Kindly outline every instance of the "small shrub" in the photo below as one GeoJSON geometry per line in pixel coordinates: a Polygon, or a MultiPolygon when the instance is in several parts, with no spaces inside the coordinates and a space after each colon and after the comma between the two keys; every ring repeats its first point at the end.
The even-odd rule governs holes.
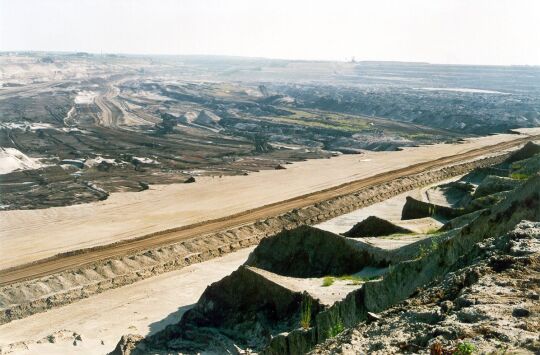
{"type": "Polygon", "coordinates": [[[417,255],[416,259],[421,259],[428,255],[428,247],[424,245],[420,245],[417,255]]]}
{"type": "Polygon", "coordinates": [[[331,286],[334,282],[334,278],[329,276],[325,277],[324,277],[323,281],[322,286],[325,287],[331,286]]]}
{"type": "Polygon", "coordinates": [[[341,320],[341,318],[337,317],[337,318],[333,323],[328,330],[328,338],[330,338],[334,337],[344,331],[344,326],[341,320]]]}
{"type": "Polygon", "coordinates": [[[312,303],[311,298],[308,297],[304,295],[301,306],[300,323],[301,327],[306,330],[311,326],[311,313],[312,303]]]}
{"type": "Polygon", "coordinates": [[[416,259],[421,259],[427,256],[435,251],[439,248],[439,241],[434,238],[432,238],[430,246],[420,245],[416,259]]]}
{"type": "Polygon", "coordinates": [[[467,342],[462,342],[457,346],[455,352],[454,350],[454,355],[470,355],[474,353],[476,349],[476,347],[474,344],[467,342]]]}

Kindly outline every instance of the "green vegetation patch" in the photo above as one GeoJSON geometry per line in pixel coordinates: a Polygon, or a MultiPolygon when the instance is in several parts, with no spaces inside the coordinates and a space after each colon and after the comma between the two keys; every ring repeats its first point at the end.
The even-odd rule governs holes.
{"type": "Polygon", "coordinates": [[[305,295],[304,295],[301,306],[300,321],[300,326],[304,329],[306,330],[310,328],[311,324],[311,316],[312,302],[311,298],[310,298],[305,295]]]}
{"type": "Polygon", "coordinates": [[[421,259],[431,254],[436,251],[439,247],[440,243],[439,242],[436,238],[431,238],[431,244],[429,245],[420,245],[417,255],[416,259],[421,259]]]}
{"type": "Polygon", "coordinates": [[[361,277],[357,275],[343,275],[341,276],[336,276],[338,277],[331,276],[327,276],[323,278],[323,281],[322,286],[325,287],[331,286],[336,280],[343,281],[352,281],[347,285],[359,285],[367,281],[379,278],[379,276],[363,277],[361,277]]]}
{"type": "Polygon", "coordinates": [[[339,316],[335,316],[337,317],[332,317],[331,323],[329,328],[327,332],[327,337],[330,338],[334,337],[339,334],[345,330],[345,328],[341,319],[339,316]]]}
{"type": "Polygon", "coordinates": [[[324,277],[323,281],[322,286],[325,287],[331,286],[334,282],[335,281],[334,277],[326,276],[328,277],[324,277]]]}
{"type": "Polygon", "coordinates": [[[510,174],[510,177],[515,180],[526,180],[530,178],[530,175],[522,173],[514,173],[510,174]]]}

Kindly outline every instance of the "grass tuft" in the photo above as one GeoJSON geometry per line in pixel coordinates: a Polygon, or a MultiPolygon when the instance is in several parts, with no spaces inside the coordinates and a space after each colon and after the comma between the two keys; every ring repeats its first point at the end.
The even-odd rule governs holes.
{"type": "Polygon", "coordinates": [[[352,282],[347,285],[359,285],[364,282],[371,280],[380,278],[380,276],[362,277],[355,275],[344,275],[336,277],[330,276],[328,276],[323,279],[323,282],[322,286],[327,287],[333,284],[336,280],[343,281],[350,281],[352,282]]]}
{"type": "Polygon", "coordinates": [[[326,276],[328,277],[324,277],[323,281],[322,286],[325,287],[331,286],[334,282],[334,278],[330,276],[326,276]]]}
{"type": "Polygon", "coordinates": [[[305,330],[309,329],[311,325],[311,314],[312,302],[311,298],[310,298],[305,295],[304,296],[301,306],[300,323],[301,327],[305,330]]]}
{"type": "Polygon", "coordinates": [[[327,335],[328,338],[330,338],[334,337],[344,331],[344,329],[345,329],[342,321],[340,317],[337,317],[333,322],[328,330],[327,335]]]}
{"type": "Polygon", "coordinates": [[[430,246],[420,245],[416,259],[421,259],[427,256],[436,251],[439,247],[439,241],[434,238],[432,238],[431,242],[432,242],[430,246]]]}

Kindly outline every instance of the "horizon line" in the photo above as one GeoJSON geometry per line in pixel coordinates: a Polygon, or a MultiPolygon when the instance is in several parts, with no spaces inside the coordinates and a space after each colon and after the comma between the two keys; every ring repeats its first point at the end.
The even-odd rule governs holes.
{"type": "Polygon", "coordinates": [[[340,63],[381,63],[434,65],[469,66],[496,67],[540,67],[540,64],[484,64],[437,62],[422,61],[414,60],[359,59],[355,59],[356,56],[351,56],[350,60],[314,59],[284,58],[258,56],[223,54],[200,54],[196,53],[184,54],[158,53],[113,52],[98,52],[78,50],[29,50],[25,49],[17,50],[8,50],[0,49],[0,53],[48,53],[71,54],[84,53],[98,56],[103,55],[131,56],[164,57],[220,57],[242,59],[275,60],[278,61],[303,62],[317,62],[340,63]]]}

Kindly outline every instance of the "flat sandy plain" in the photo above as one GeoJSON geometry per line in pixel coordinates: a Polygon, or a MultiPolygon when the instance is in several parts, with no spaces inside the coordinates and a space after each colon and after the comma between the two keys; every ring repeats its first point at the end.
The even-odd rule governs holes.
{"type": "Polygon", "coordinates": [[[388,152],[368,152],[358,155],[345,155],[329,159],[320,159],[286,165],[287,169],[263,171],[246,176],[236,176],[220,178],[199,178],[195,184],[156,185],[144,192],[112,194],[106,201],[65,207],[57,207],[39,210],[0,211],[0,270],[41,259],[63,252],[116,242],[164,230],[223,217],[364,178],[416,164],[466,152],[478,148],[522,138],[526,135],[540,134],[540,128],[517,130],[523,134],[503,134],[471,139],[459,144],[438,144],[388,152]]]}

